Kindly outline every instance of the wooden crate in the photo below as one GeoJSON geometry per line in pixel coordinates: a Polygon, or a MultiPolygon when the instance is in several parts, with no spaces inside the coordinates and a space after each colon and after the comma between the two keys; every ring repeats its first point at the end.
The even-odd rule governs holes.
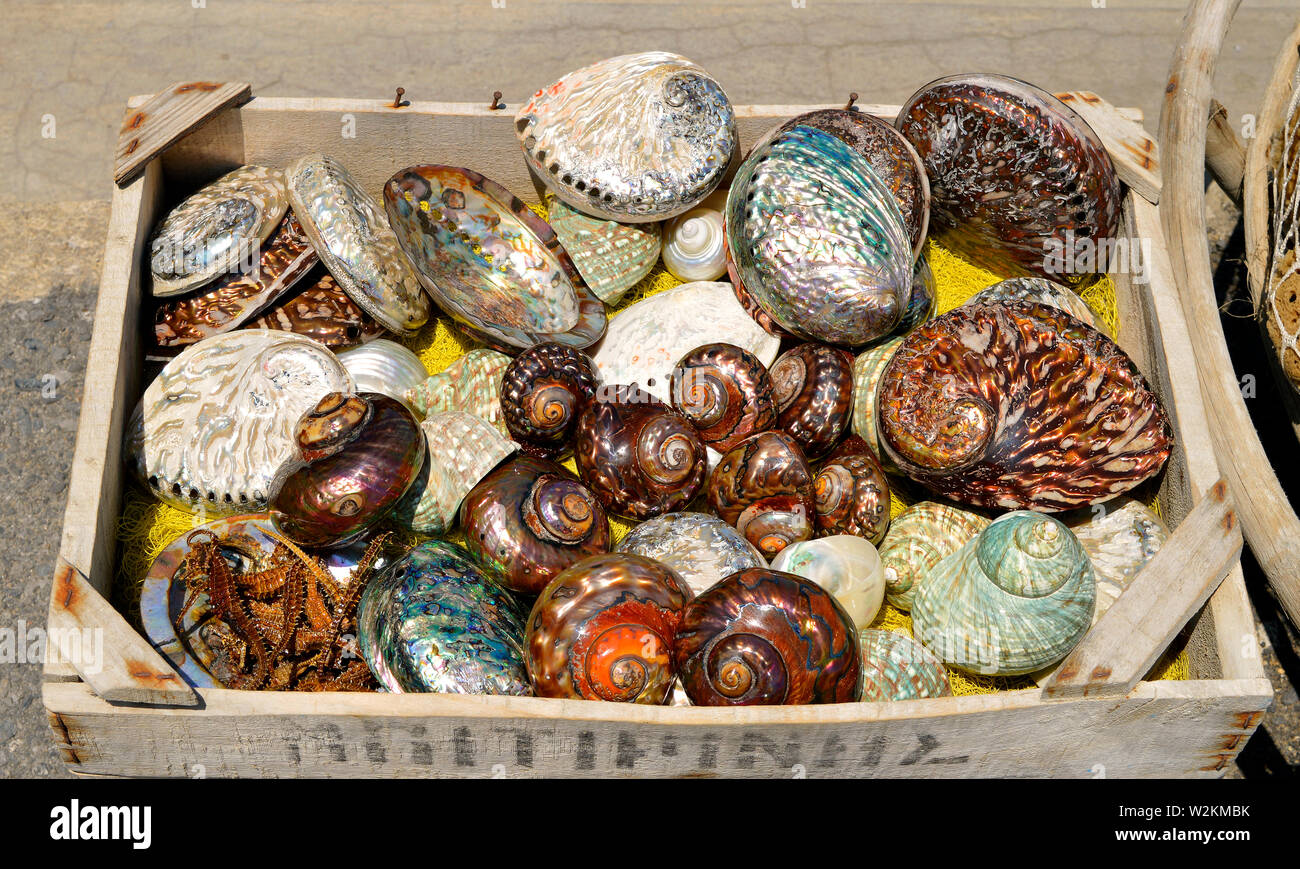
{"type": "MultiPolygon", "coordinates": [[[[1115,689],[1099,665],[1065,700],[1035,690],[900,702],[736,709],[654,708],[588,701],[443,695],[291,694],[212,689],[191,690],[105,600],[117,557],[114,531],[123,492],[123,425],[142,390],[141,274],[148,232],[165,205],[226,169],[248,161],[282,167],[305,152],[320,151],[339,158],[372,193],[397,169],[423,161],[472,166],[533,202],[538,194],[512,133],[513,108],[419,102],[397,109],[379,101],[259,98],[222,114],[172,148],[114,197],[59,563],[52,593],[50,625],[100,628],[106,640],[102,668],[81,675],[69,664],[47,663],[43,698],[61,755],[77,773],[137,776],[1070,776],[1219,776],[1245,743],[1270,700],[1237,556],[1241,541],[1228,506],[1219,503],[1223,558],[1196,564],[1200,549],[1165,547],[1191,577],[1227,576],[1203,608],[1203,596],[1174,619],[1193,616],[1189,636],[1191,681],[1138,682],[1115,689]]],[[[1179,525],[1220,476],[1208,439],[1192,353],[1165,257],[1158,215],[1159,175],[1154,143],[1140,129],[1140,112],[1111,109],[1091,94],[1072,95],[1110,147],[1126,183],[1126,234],[1152,241],[1147,283],[1116,273],[1124,346],[1161,396],[1176,425],[1178,444],[1161,483],[1162,508],[1170,525],[1179,525]]],[[[740,106],[736,111],[743,149],[777,122],[812,106],[740,106]]],[[[890,119],[898,107],[863,106],[890,119]]]]}

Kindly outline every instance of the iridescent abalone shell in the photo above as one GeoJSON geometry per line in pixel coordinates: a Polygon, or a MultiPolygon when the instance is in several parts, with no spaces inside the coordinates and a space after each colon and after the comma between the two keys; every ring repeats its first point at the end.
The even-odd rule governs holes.
{"type": "Polygon", "coordinates": [[[503,374],[511,360],[509,356],[486,348],[470,350],[442,371],[430,376],[423,384],[408,392],[405,397],[406,403],[419,413],[427,415],[445,411],[465,411],[488,421],[504,436],[509,436],[501,406],[501,387],[503,374]]]}
{"type": "Polygon", "coordinates": [[[1130,489],[1161,470],[1172,449],[1172,430],[1163,409],[1134,364],[1114,342],[1057,308],[1032,302],[1001,302],[959,307],[922,325],[905,338],[885,369],[878,392],[880,444],[906,475],[945,497],[976,506],[1057,511],[1105,500],[1130,489]]]}
{"type": "Polygon", "coordinates": [[[1001,516],[978,536],[935,566],[917,592],[912,609],[914,637],[952,668],[985,675],[1019,675],[1033,672],[1062,659],[1073,649],[1091,625],[1096,593],[1093,567],[1081,544],[1066,526],[1047,514],[1019,510],[1001,516]]]}
{"type": "Polygon", "coordinates": [[[251,329],[272,329],[291,332],[311,338],[331,348],[347,347],[373,340],[387,332],[380,324],[367,314],[339,288],[335,279],[322,266],[312,273],[293,292],[268,308],[244,327],[251,329]]]}
{"type": "Polygon", "coordinates": [[[463,329],[497,349],[512,353],[545,340],[583,349],[600,339],[607,325],[604,303],[589,289],[550,226],[504,187],[472,170],[444,165],[418,165],[401,170],[385,184],[383,196],[388,218],[400,244],[428,293],[463,329]]]}
{"type": "Polygon", "coordinates": [[[524,658],[525,612],[518,602],[483,571],[459,545],[437,540],[420,544],[375,576],[362,594],[358,609],[358,648],[373,674],[390,692],[530,695],[531,691],[524,658]]]}
{"type": "Polygon", "coordinates": [[[311,271],[319,259],[292,213],[285,215],[268,244],[264,246],[256,269],[246,273],[235,271],[227,272],[197,294],[160,302],[155,309],[154,338],[159,347],[172,347],[190,344],[207,337],[236,329],[265,308],[273,304],[311,271]]]}
{"type": "Polygon", "coordinates": [[[706,207],[698,207],[665,223],[662,258],[665,266],[671,274],[683,281],[715,281],[727,273],[725,222],[722,212],[706,207]]]}
{"type": "Polygon", "coordinates": [[[1141,502],[1125,495],[1111,501],[1063,514],[1059,517],[1072,531],[1089,556],[1097,580],[1097,602],[1093,623],[1111,606],[1137,574],[1168,540],[1170,533],[1159,516],[1141,502]]]}
{"type": "Polygon", "coordinates": [[[887,122],[861,111],[832,108],[818,110],[800,115],[779,126],[774,134],[799,126],[811,127],[837,137],[863,156],[894,195],[911,241],[914,256],[919,256],[926,237],[929,220],[930,196],[929,181],[920,158],[906,138],[887,122]]]}
{"type": "Polygon", "coordinates": [[[817,472],[813,484],[816,506],[816,537],[845,534],[864,538],[877,545],[884,537],[890,521],[890,487],[884,472],[874,454],[862,438],[855,435],[844,440],[831,454],[817,472]]]}
{"type": "Polygon", "coordinates": [[[817,460],[831,451],[850,426],[853,398],[853,355],[845,350],[824,345],[806,343],[795,346],[781,355],[771,367],[770,371],[778,412],[775,427],[791,435],[809,460],[817,460]]]}
{"type": "Polygon", "coordinates": [[[675,657],[682,684],[694,705],[722,706],[833,703],[859,700],[862,690],[858,633],[851,619],[834,597],[811,580],[766,568],[753,568],[729,576],[687,604],[677,633],[675,657]]]}
{"type": "Polygon", "coordinates": [[[661,228],[659,223],[623,224],[607,219],[591,217],[574,209],[548,191],[545,198],[549,222],[561,244],[592,291],[607,305],[616,305],[627,291],[653,270],[661,254],[661,228]]]}
{"type": "Polygon", "coordinates": [[[575,429],[578,417],[594,397],[598,379],[594,363],[583,351],[552,342],[531,346],[510,362],[503,374],[501,385],[501,407],[507,429],[529,451],[544,455],[556,455],[564,451],[575,429]]]}
{"type": "Polygon", "coordinates": [[[615,551],[644,556],[669,566],[685,580],[695,594],[699,594],[732,573],[754,567],[766,567],[767,563],[759,551],[732,527],[718,517],[696,512],[679,512],[665,514],[642,523],[631,530],[618,544],[615,551]]]}
{"type": "Polygon", "coordinates": [[[693,596],[689,587],[670,567],[640,556],[614,552],[585,559],[561,572],[546,586],[534,604],[527,623],[527,660],[529,673],[537,696],[663,705],[670,701],[675,678],[674,639],[683,609],[693,596]]]}
{"type": "Polygon", "coordinates": [[[374,392],[389,396],[405,403],[405,395],[425,382],[429,375],[420,359],[405,346],[386,339],[376,339],[362,346],[337,352],[338,358],[353,377],[358,392],[374,392]]]}
{"type": "Polygon", "coordinates": [[[777,410],[773,384],[766,367],[756,356],[743,348],[724,343],[712,343],[695,348],[680,359],[672,372],[670,386],[672,405],[697,428],[704,443],[710,447],[724,452],[750,435],[771,428],[776,421],[777,410]]]}
{"type": "Polygon", "coordinates": [[[558,573],[580,560],[610,550],[610,529],[605,510],[593,493],[568,470],[549,460],[523,455],[501,465],[471,490],[461,504],[460,515],[467,547],[474,557],[513,591],[531,595],[539,594],[558,573]]]}
{"type": "Polygon", "coordinates": [[[951,505],[930,501],[922,501],[908,507],[893,520],[878,551],[882,559],[888,602],[900,610],[909,611],[917,591],[935,565],[973,539],[990,524],[990,520],[980,514],[951,505]]]}
{"type": "Polygon", "coordinates": [[[876,616],[884,600],[885,588],[882,563],[875,547],[861,536],[835,535],[793,543],[781,550],[770,564],[772,570],[790,573],[812,580],[835,597],[856,626],[866,627],[876,616]]]}
{"type": "Polygon", "coordinates": [[[1007,279],[994,284],[974,294],[965,304],[977,304],[1000,301],[1022,301],[1037,302],[1059,308],[1084,323],[1111,337],[1105,322],[1088,304],[1084,299],[1070,288],[1044,278],[1026,277],[1007,279]]]}
{"type": "Polygon", "coordinates": [[[869,702],[904,700],[951,696],[952,690],[947,670],[939,660],[919,643],[904,634],[884,630],[862,629],[859,633],[863,681],[862,701],[869,702]]]}
{"type": "Polygon", "coordinates": [[[708,482],[708,496],[711,507],[725,521],[732,525],[767,558],[772,558],[788,544],[813,538],[815,507],[812,472],[796,442],[784,432],[768,431],[751,436],[727,451],[712,472],[708,482]]]}
{"type": "Polygon", "coordinates": [[[912,247],[894,196],[864,158],[835,136],[809,127],[795,126],[756,148],[741,166],[729,192],[726,215],[728,251],[743,288],[780,327],[804,339],[857,347],[889,334],[900,322],[910,297],[913,262],[912,247]]]}
{"type": "Polygon", "coordinates": [[[259,246],[271,237],[285,216],[289,203],[283,173],[276,169],[251,165],[238,168],[209,184],[183,201],[167,215],[154,231],[150,241],[150,264],[153,296],[172,296],[195,289],[215,279],[224,272],[240,272],[241,261],[260,257],[259,246]]]}
{"type": "Polygon", "coordinates": [[[936,307],[937,293],[936,281],[926,256],[922,253],[914,265],[910,297],[902,318],[892,334],[903,335],[910,331],[933,316],[936,307]]]}
{"type": "Polygon", "coordinates": [[[653,51],[609,58],[574,71],[538,91],[517,112],[514,125],[528,163],[538,177],[559,197],[583,212],[622,222],[661,221],[693,208],[721,182],[738,143],[732,106],[719,84],[686,58],[670,53],[653,51]]]}
{"type": "Polygon", "coordinates": [[[640,389],[619,385],[590,403],[579,419],[574,440],[574,454],[579,475],[610,512],[642,520],[684,508],[699,491],[706,477],[706,448],[695,429],[682,414],[640,389]]]}
{"type": "Polygon", "coordinates": [[[1112,162],[1100,139],[1077,113],[1044,90],[1006,76],[978,74],[944,77],[926,85],[904,104],[895,123],[921,157],[931,184],[931,237],[968,261],[1003,276],[1032,275],[1054,278],[1051,255],[1069,244],[1111,238],[1118,229],[1122,196],[1112,162]]]}
{"type": "Polygon", "coordinates": [[[265,510],[276,485],[297,459],[295,440],[297,420],[329,392],[352,390],[352,377],[327,348],[307,338],[281,331],[236,331],[207,338],[189,346],[169,362],[146,389],[128,425],[127,453],[138,478],[155,496],[180,509],[225,514],[265,510]]]}
{"type": "Polygon", "coordinates": [[[272,516],[280,532],[300,545],[334,547],[352,542],[386,516],[408,491],[427,459],[425,437],[410,410],[397,400],[377,393],[346,394],[330,393],[297,425],[297,444],[305,464],[288,477],[272,500],[272,516]]]}
{"type": "Polygon", "coordinates": [[[431,306],[375,199],[338,162],[321,154],[306,155],[286,170],[290,201],[295,213],[321,259],[342,288],[359,307],[391,331],[410,336],[427,322],[431,306]]]}

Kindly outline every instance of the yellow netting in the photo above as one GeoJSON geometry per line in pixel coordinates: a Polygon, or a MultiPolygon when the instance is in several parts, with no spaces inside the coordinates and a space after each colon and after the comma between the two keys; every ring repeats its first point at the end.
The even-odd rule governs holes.
{"type": "MultiPolygon", "coordinates": [[[[140,585],[154,558],[175,538],[203,522],[203,518],[166,506],[134,488],[127,491],[117,532],[121,547],[120,573],[118,578],[119,604],[135,621],[140,585]]],[[[965,302],[976,292],[998,281],[1000,277],[965,261],[930,241],[926,250],[937,286],[937,313],[945,312],[965,302]]],[[[469,350],[481,345],[452,326],[449,319],[441,316],[404,343],[418,355],[431,373],[439,372],[469,350]]],[[[1034,687],[1029,677],[1007,678],[971,676],[953,671],[950,677],[955,695],[994,693],[1000,690],[1034,687]]],[[[1107,276],[1082,292],[1083,297],[1109,326],[1112,335],[1120,335],[1114,283],[1107,276]]],[[[635,302],[681,284],[660,265],[630,290],[611,312],[611,317],[635,302]]],[[[1189,678],[1186,652],[1181,643],[1177,643],[1153,669],[1151,678],[1180,680],[1189,678]]],[[[886,604],[870,627],[911,633],[911,616],[886,604]]],[[[916,499],[908,497],[906,481],[893,477],[891,515],[895,516],[916,499]]],[[[611,516],[611,528],[615,543],[628,533],[632,524],[611,516]]],[[[1159,506],[1153,490],[1142,499],[1158,512],[1159,506]]],[[[422,538],[404,533],[400,537],[412,543],[422,538]]],[[[532,208],[542,217],[547,216],[544,207],[537,205],[532,208]]],[[[447,538],[462,543],[459,531],[447,538]]],[[[564,465],[576,471],[572,457],[564,465]]],[[[705,509],[701,500],[691,509],[705,509]]]]}

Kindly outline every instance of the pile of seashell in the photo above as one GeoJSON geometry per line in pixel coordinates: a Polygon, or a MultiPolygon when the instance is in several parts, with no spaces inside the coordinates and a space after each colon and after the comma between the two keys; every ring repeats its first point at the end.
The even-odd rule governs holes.
{"type": "Polygon", "coordinates": [[[145,630],[195,684],[357,690],[365,681],[339,661],[360,654],[376,684],[391,692],[464,692],[706,705],[793,704],[934,697],[951,693],[949,669],[999,676],[1038,673],[1061,661],[1168,535],[1157,517],[1135,500],[1112,501],[1160,472],[1171,451],[1171,426],[1153,391],[1077,293],[1045,272],[1044,251],[1065,233],[1102,239],[1116,232],[1120,187],[1104,147],[1078,114],[1035,86],[980,74],[933,81],[908,100],[894,125],[854,109],[825,109],[787,120],[741,155],[732,107],[719,84],[682,56],[650,52],[602,60],[538,90],[514,119],[524,158],[544,187],[549,224],[499,184],[468,168],[423,163],[396,171],[376,199],[331,157],[308,154],[285,170],[243,166],[187,198],[158,225],[150,251],[157,353],[174,355],[145,391],[130,423],[128,454],[141,485],[166,503],[216,519],[160,555],[140,602],[145,630]],[[924,246],[929,238],[1008,279],[938,317],[924,246]],[[481,345],[433,375],[402,343],[427,324],[435,308],[481,345]],[[609,315],[609,308],[659,263],[686,283],[609,315]],[[913,617],[913,635],[870,629],[886,600],[913,617]],[[928,493],[890,523],[891,490],[906,486],[928,493]],[[410,544],[402,549],[365,545],[393,528],[410,544]],[[611,517],[635,526],[617,542],[611,517]]]}

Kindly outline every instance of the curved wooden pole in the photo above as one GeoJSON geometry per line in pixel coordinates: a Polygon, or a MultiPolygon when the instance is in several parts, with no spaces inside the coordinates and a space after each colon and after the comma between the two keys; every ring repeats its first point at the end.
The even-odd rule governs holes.
{"type": "Polygon", "coordinates": [[[1197,371],[1217,457],[1238,509],[1246,539],[1293,624],[1300,625],[1300,521],[1274,474],[1246,408],[1221,327],[1210,265],[1204,210],[1204,174],[1207,119],[1215,65],[1225,33],[1241,0],[1193,0],[1186,14],[1180,39],[1174,55],[1160,125],[1163,185],[1160,215],[1185,318],[1193,336],[1197,371]]]}

